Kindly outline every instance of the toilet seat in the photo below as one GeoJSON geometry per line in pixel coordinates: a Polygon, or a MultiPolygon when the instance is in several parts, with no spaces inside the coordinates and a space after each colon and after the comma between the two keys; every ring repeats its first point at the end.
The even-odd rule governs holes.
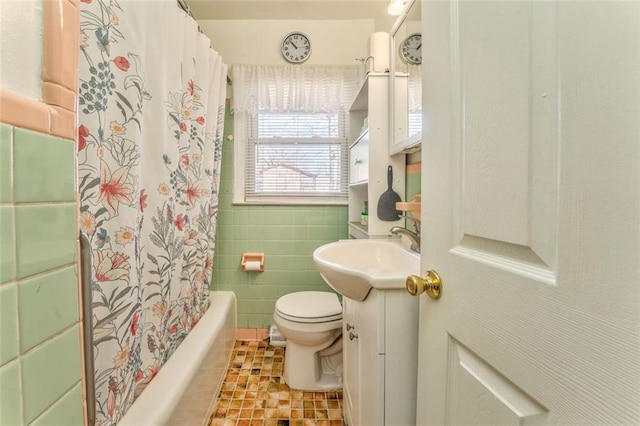
{"type": "Polygon", "coordinates": [[[289,321],[300,323],[322,323],[331,322],[342,319],[342,307],[336,294],[327,292],[311,291],[306,291],[287,294],[281,297],[276,301],[275,312],[278,316],[289,321]]]}

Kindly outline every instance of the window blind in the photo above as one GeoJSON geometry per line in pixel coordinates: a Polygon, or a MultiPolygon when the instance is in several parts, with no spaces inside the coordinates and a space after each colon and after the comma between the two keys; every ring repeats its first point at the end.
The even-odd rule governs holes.
{"type": "Polygon", "coordinates": [[[347,199],[347,186],[348,164],[346,125],[347,119],[346,112],[269,112],[259,111],[256,115],[249,118],[249,128],[245,174],[245,197],[247,201],[257,201],[264,198],[297,198],[330,197],[340,199],[347,199]]]}
{"type": "Polygon", "coordinates": [[[422,110],[412,112],[410,111],[408,115],[408,135],[410,136],[414,134],[422,131],[422,110]]]}

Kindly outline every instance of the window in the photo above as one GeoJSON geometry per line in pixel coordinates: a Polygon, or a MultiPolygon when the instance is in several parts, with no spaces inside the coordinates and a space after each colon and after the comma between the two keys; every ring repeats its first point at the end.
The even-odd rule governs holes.
{"type": "Polygon", "coordinates": [[[408,137],[422,131],[422,82],[421,65],[408,65],[408,113],[408,137]]]}
{"type": "Polygon", "coordinates": [[[408,134],[409,136],[413,135],[422,131],[422,113],[421,109],[416,111],[409,111],[408,116],[408,134]]]}
{"type": "Polygon", "coordinates": [[[353,96],[356,77],[342,67],[323,67],[319,70],[312,66],[279,66],[240,66],[234,66],[233,80],[234,94],[232,105],[234,110],[235,150],[234,203],[323,204],[347,204],[348,169],[347,128],[348,121],[347,106],[353,96]]]}
{"type": "Polygon", "coordinates": [[[327,197],[338,199],[347,197],[347,142],[345,126],[346,117],[344,113],[281,113],[259,112],[256,116],[250,119],[250,132],[246,154],[245,193],[247,201],[270,197],[289,198],[300,198],[327,197]]]}

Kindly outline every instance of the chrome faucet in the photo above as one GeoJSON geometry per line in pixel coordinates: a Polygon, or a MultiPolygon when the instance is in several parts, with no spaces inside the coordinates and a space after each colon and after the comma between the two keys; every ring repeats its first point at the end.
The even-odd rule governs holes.
{"type": "Polygon", "coordinates": [[[412,243],[410,249],[420,254],[420,237],[418,232],[413,232],[405,228],[399,226],[395,226],[390,229],[391,234],[398,235],[404,235],[408,237],[412,243]]]}

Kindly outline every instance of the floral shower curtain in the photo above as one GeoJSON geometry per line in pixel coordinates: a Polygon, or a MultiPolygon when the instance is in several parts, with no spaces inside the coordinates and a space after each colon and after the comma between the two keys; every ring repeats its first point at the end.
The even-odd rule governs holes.
{"type": "Polygon", "coordinates": [[[198,32],[197,24],[177,7],[175,0],[140,1],[81,0],[81,30],[78,146],[79,228],[90,238],[92,251],[92,296],[96,393],[96,424],[114,425],[154,376],[207,309],[215,238],[226,82],[226,66],[219,55],[210,48],[210,40],[198,32]]]}

